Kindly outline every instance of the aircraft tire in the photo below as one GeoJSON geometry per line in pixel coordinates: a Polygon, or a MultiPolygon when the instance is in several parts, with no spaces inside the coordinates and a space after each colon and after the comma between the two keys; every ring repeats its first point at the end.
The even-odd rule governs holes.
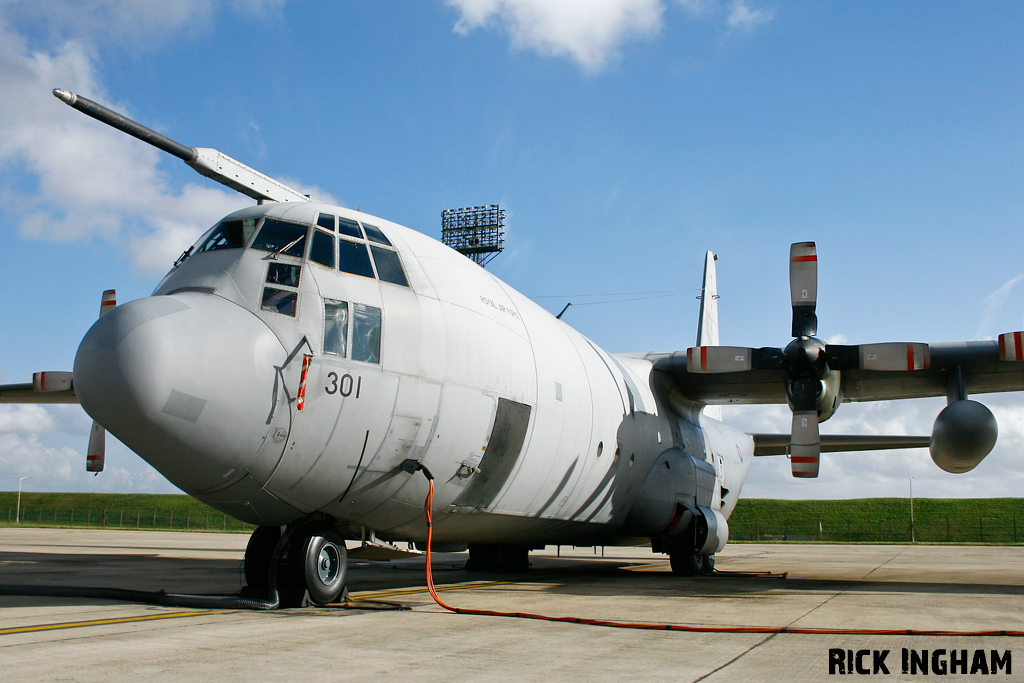
{"type": "Polygon", "coordinates": [[[335,530],[326,524],[313,524],[298,530],[291,546],[298,552],[290,553],[290,584],[297,591],[305,590],[308,594],[309,601],[318,604],[328,604],[338,601],[344,593],[346,585],[347,567],[347,554],[345,542],[335,530]]]}
{"type": "Polygon", "coordinates": [[[246,592],[253,597],[265,598],[269,589],[269,581],[270,565],[276,545],[280,539],[280,528],[271,526],[260,526],[252,534],[247,544],[244,559],[244,572],[246,583],[246,592]]]}
{"type": "Polygon", "coordinates": [[[703,556],[702,574],[707,575],[712,575],[715,570],[715,558],[714,554],[710,554],[703,556]]]}
{"type": "Polygon", "coordinates": [[[670,548],[668,552],[673,575],[690,577],[699,575],[703,572],[704,564],[703,560],[704,556],[696,554],[691,550],[684,548],[670,548]]]}

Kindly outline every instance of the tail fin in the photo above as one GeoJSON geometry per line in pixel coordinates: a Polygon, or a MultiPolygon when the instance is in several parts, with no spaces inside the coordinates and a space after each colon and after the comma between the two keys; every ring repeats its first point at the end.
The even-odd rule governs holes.
{"type": "MultiPolygon", "coordinates": [[[[719,340],[717,278],[715,261],[718,257],[709,250],[706,254],[700,301],[701,299],[700,312],[697,334],[697,346],[719,346],[719,340]]],[[[704,415],[714,419],[721,420],[722,416],[720,406],[705,406],[702,411],[704,415]]]]}
{"type": "Polygon", "coordinates": [[[717,279],[715,262],[718,257],[709,250],[706,255],[701,295],[700,317],[698,326],[696,346],[719,346],[718,304],[717,279]]]}

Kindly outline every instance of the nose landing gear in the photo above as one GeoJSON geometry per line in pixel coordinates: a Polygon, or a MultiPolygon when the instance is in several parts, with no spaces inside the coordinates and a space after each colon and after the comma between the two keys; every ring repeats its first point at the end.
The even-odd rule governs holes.
{"type": "Polygon", "coordinates": [[[246,550],[244,567],[247,586],[245,592],[255,597],[266,597],[270,589],[270,577],[273,570],[281,607],[299,607],[308,603],[330,604],[344,597],[347,571],[347,553],[344,541],[336,530],[325,522],[306,522],[287,528],[283,536],[279,527],[259,527],[251,536],[246,550]],[[273,568],[275,554],[279,558],[273,568]]]}

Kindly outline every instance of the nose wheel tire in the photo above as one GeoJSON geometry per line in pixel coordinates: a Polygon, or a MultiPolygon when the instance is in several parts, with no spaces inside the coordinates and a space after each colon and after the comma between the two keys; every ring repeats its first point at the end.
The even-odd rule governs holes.
{"type": "Polygon", "coordinates": [[[316,524],[299,530],[290,545],[295,552],[289,552],[290,573],[294,583],[305,588],[312,603],[327,604],[338,601],[344,593],[347,570],[347,553],[344,541],[334,529],[325,524],[316,524]]]}

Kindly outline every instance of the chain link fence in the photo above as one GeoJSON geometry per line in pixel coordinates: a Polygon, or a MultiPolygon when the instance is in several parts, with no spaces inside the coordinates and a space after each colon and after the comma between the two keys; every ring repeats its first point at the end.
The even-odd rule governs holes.
{"type": "Polygon", "coordinates": [[[137,529],[153,530],[252,532],[257,526],[242,522],[229,515],[217,512],[196,513],[157,509],[71,508],[23,507],[19,510],[15,507],[8,507],[6,517],[0,517],[0,526],[46,527],[53,528],[137,529]]]}

